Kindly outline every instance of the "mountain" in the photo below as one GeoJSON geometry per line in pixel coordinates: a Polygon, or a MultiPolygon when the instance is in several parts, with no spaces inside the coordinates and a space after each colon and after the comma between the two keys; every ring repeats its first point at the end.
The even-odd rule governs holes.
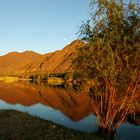
{"type": "Polygon", "coordinates": [[[12,52],[7,54],[3,56],[0,56],[0,75],[13,75],[18,73],[18,72],[23,66],[36,59],[40,56],[41,56],[41,55],[32,51],[27,51],[20,53],[16,52],[12,52]]]}
{"type": "Polygon", "coordinates": [[[84,46],[85,44],[85,43],[79,40],[76,40],[74,41],[65,47],[61,50],[58,50],[54,52],[44,54],[44,55],[39,54],[32,51],[27,51],[22,53],[12,52],[6,55],[2,56],[0,56],[0,75],[16,75],[21,76],[35,74],[39,72],[40,67],[41,67],[42,73],[58,73],[69,72],[73,71],[71,64],[72,61],[75,57],[77,53],[76,50],[79,48],[84,46]]]}

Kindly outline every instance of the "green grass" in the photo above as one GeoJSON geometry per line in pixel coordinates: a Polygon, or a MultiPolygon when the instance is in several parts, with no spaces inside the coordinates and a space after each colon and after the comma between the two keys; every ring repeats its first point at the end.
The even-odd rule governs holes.
{"type": "Polygon", "coordinates": [[[0,140],[104,140],[96,133],[87,133],[83,132],[75,131],[71,129],[63,127],[64,126],[57,125],[49,121],[47,121],[40,119],[40,118],[29,115],[27,113],[23,113],[18,111],[12,110],[0,110],[0,140]]]}

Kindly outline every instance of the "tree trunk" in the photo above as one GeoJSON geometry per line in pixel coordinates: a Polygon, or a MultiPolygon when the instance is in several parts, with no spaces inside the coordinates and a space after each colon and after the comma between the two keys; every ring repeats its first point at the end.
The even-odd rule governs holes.
{"type": "Polygon", "coordinates": [[[115,130],[110,130],[107,128],[99,127],[99,131],[102,136],[107,140],[113,140],[116,132],[116,128],[115,130]]]}

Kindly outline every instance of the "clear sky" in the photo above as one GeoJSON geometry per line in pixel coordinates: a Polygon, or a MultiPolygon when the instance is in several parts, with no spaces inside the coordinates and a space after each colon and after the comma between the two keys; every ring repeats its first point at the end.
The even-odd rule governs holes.
{"type": "Polygon", "coordinates": [[[82,22],[89,18],[89,6],[90,0],[0,0],[0,55],[2,55],[12,51],[16,51],[21,52],[27,50],[31,50],[35,51],[39,53],[45,53],[61,49],[66,45],[77,38],[77,33],[82,22]]]}

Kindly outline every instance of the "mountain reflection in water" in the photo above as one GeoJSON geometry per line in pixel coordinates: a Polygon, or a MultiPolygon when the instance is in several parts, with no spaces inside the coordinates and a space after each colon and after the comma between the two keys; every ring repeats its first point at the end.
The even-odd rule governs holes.
{"type": "Polygon", "coordinates": [[[89,131],[89,132],[93,131],[98,128],[97,127],[97,122],[96,118],[92,113],[90,109],[89,98],[86,93],[80,93],[76,91],[66,91],[65,89],[48,87],[38,85],[34,85],[26,82],[7,83],[6,84],[1,82],[0,83],[0,109],[14,109],[29,113],[30,114],[35,115],[47,120],[50,120],[56,123],[78,130],[89,131]]]}
{"type": "MultiPolygon", "coordinates": [[[[78,92],[78,91],[67,90],[60,88],[47,87],[39,85],[34,85],[30,83],[24,82],[18,82],[10,84],[0,82],[0,109],[15,109],[24,112],[26,112],[32,115],[38,116],[43,119],[50,120],[58,124],[60,124],[73,129],[78,130],[90,132],[96,131],[98,127],[98,123],[96,118],[91,111],[89,101],[89,96],[82,91],[78,92]]],[[[130,140],[134,139],[135,140],[139,140],[140,138],[140,126],[138,125],[131,124],[127,122],[124,122],[117,131],[115,138],[115,140],[130,140]]]]}

